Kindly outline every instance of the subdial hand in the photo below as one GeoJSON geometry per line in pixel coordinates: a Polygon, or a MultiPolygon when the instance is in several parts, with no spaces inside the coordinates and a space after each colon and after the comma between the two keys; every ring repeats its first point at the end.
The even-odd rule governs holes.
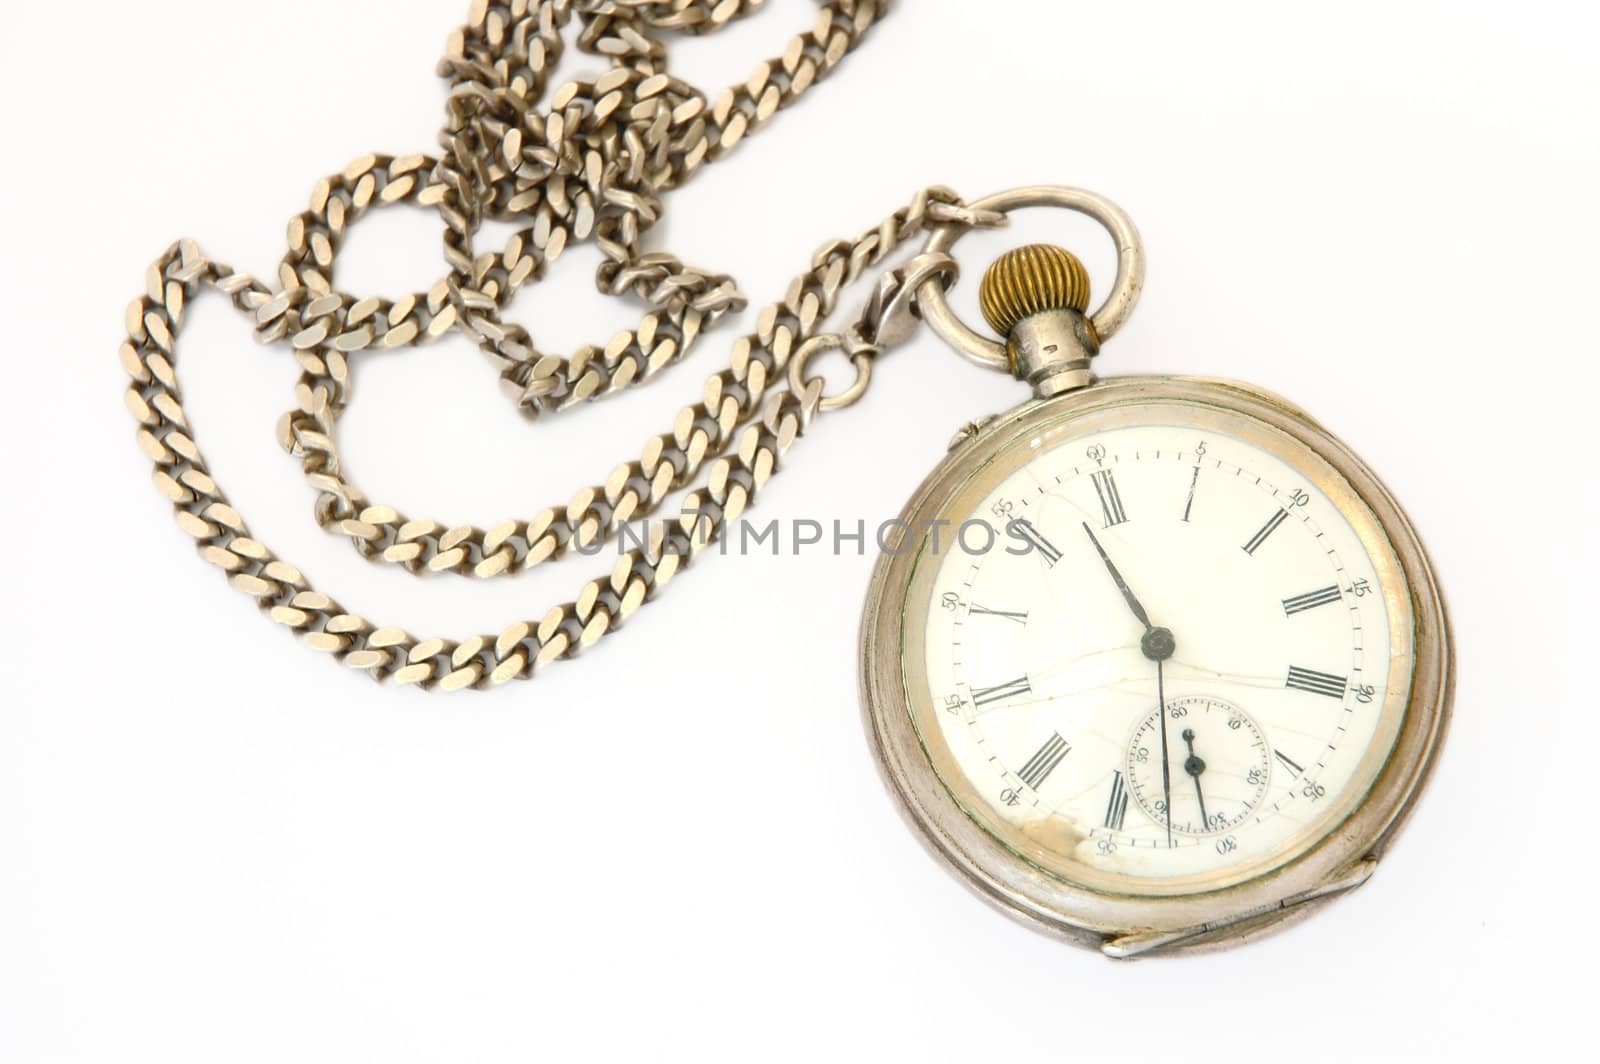
{"type": "Polygon", "coordinates": [[[1157,664],[1158,712],[1161,722],[1161,746],[1163,797],[1168,848],[1173,845],[1170,781],[1170,761],[1164,683],[1164,662],[1174,654],[1176,649],[1175,638],[1169,629],[1153,625],[1146,611],[1114,564],[1087,522],[1083,522],[1083,527],[1113,580],[1133,614],[1146,630],[1141,640],[1141,651],[1146,658],[1157,664]]]}
{"type": "Polygon", "coordinates": [[[1188,756],[1184,763],[1184,769],[1193,779],[1199,804],[1202,821],[1202,830],[1209,830],[1211,826],[1206,809],[1200,777],[1206,769],[1206,762],[1195,753],[1194,745],[1195,733],[1193,729],[1187,728],[1181,733],[1188,749],[1188,756]]]}

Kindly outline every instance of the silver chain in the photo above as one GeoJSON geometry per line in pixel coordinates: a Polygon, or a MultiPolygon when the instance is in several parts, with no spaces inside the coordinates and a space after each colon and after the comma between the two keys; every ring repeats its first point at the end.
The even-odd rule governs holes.
{"type": "Polygon", "coordinates": [[[125,395],[160,489],[205,559],[308,645],[376,678],[445,689],[476,688],[530,675],[540,664],[575,655],[623,623],[737,520],[818,412],[851,404],[867,389],[874,357],[914,330],[914,293],[931,277],[954,274],[948,255],[926,253],[883,275],[858,319],[842,333],[817,333],[845,287],[930,226],[997,225],[998,215],[970,210],[948,189],[930,188],[853,240],[830,243],[733,348],[728,367],[708,377],[701,397],[606,478],[563,503],[484,529],[411,517],[367,499],[343,471],[334,425],[352,395],[351,363],[364,352],[424,343],[460,329],[492,357],[517,408],[530,416],[548,414],[643,383],[685,355],[702,331],[745,304],[731,279],[642,249],[641,236],[661,217],[661,195],[734,147],[833,70],[886,12],[887,0],[828,0],[812,28],[715,100],[668,75],[661,31],[708,33],[759,8],[761,0],[475,0],[468,23],[454,34],[439,69],[451,89],[439,156],[366,156],[316,186],[309,209],[292,221],[276,288],[206,257],[191,240],[177,242],[148,269],[145,293],[129,307],[121,360],[133,380],[125,395]],[[204,290],[219,290],[252,320],[258,339],[286,343],[301,365],[295,407],[280,422],[279,436],[317,492],[316,520],[368,558],[419,573],[445,572],[487,577],[520,571],[576,548],[595,548],[706,474],[671,519],[650,522],[645,543],[620,555],[608,574],[585,584],[574,599],[498,633],[459,640],[419,638],[348,612],[254,538],[207,470],[180,399],[175,346],[186,304],[204,290]],[[540,278],[570,242],[594,239],[605,257],[595,279],[602,292],[641,299],[649,308],[638,327],[564,358],[539,353],[526,331],[500,314],[519,287],[540,278]],[[445,222],[446,275],[427,290],[397,300],[349,295],[334,287],[333,264],[345,233],[370,208],[405,203],[432,206],[445,222]],[[612,62],[604,77],[559,88],[538,108],[563,47],[561,29],[579,19],[578,48],[612,62]],[[857,381],[835,396],[806,371],[812,355],[836,347],[855,363],[857,381]],[[476,252],[473,238],[485,218],[522,225],[500,253],[476,252]]]}

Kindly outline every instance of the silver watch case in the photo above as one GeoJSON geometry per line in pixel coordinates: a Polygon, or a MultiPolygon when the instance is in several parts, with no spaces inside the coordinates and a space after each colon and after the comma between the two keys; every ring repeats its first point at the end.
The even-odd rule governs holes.
{"type": "Polygon", "coordinates": [[[974,475],[1016,438],[1123,405],[1165,400],[1231,412],[1288,436],[1321,457],[1341,478],[1323,490],[1356,493],[1375,516],[1401,570],[1413,617],[1414,666],[1397,737],[1374,783],[1351,813],[1296,858],[1247,881],[1204,893],[1162,896],[1119,894],[1093,890],[1040,868],[1005,845],[965,811],[938,776],[913,722],[906,669],[921,667],[903,656],[907,609],[927,609],[911,599],[914,565],[922,549],[919,531],[906,532],[879,557],[870,585],[861,626],[860,683],[863,712],[882,774],[903,811],[929,848],[985,899],[1030,925],[1118,958],[1161,951],[1230,945],[1256,937],[1365,882],[1401,826],[1424,784],[1449,717],[1453,678],[1450,631],[1443,600],[1423,545],[1397,502],[1356,454],[1299,408],[1261,389],[1222,380],[1174,377],[1112,378],[1064,395],[1029,402],[962,434],[902,510],[900,529],[924,530],[974,475]]]}

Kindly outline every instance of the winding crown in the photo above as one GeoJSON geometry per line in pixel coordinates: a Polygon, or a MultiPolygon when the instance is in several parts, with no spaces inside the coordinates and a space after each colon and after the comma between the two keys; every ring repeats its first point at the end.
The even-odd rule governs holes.
{"type": "Polygon", "coordinates": [[[1050,310],[1071,310],[1082,314],[1088,306],[1090,286],[1087,270],[1078,258],[1064,249],[1053,245],[1035,244],[1020,247],[1005,253],[988,268],[981,282],[979,297],[981,312],[992,328],[1002,336],[1009,337],[1013,328],[1026,318],[1050,310]]]}

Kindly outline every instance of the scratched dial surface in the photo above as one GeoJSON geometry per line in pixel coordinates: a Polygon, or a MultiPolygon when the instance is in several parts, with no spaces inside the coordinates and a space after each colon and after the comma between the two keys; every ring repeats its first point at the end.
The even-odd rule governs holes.
{"type": "Polygon", "coordinates": [[[919,564],[934,567],[921,645],[906,648],[926,669],[927,689],[918,729],[943,752],[934,765],[968,813],[1019,852],[1093,885],[1163,894],[1219,885],[1288,861],[1334,827],[1369,789],[1394,739],[1393,694],[1409,682],[1410,660],[1392,639],[1386,599],[1402,593],[1392,567],[1373,557],[1357,528],[1364,505],[1288,442],[1211,424],[1164,423],[1157,421],[1026,441],[1026,459],[968,494],[964,512],[950,512],[943,542],[925,543],[919,564]]]}

